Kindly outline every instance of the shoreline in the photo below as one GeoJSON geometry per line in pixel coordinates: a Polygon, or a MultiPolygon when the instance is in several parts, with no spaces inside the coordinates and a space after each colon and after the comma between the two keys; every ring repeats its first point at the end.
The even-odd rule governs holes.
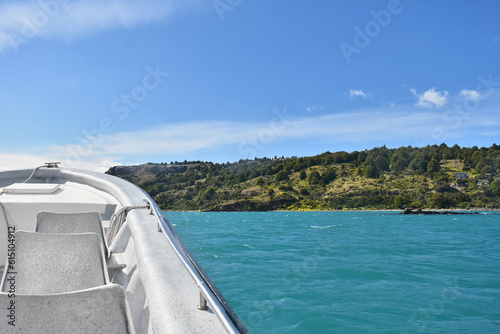
{"type": "MultiPolygon", "coordinates": [[[[330,210],[280,210],[258,211],[213,211],[191,210],[161,210],[164,212],[212,212],[210,213],[217,212],[273,212],[382,212],[403,213],[404,209],[357,209],[337,210],[334,209],[330,210]]],[[[422,211],[437,213],[445,211],[448,212],[461,212],[465,213],[482,212],[496,212],[500,211],[500,209],[488,209],[484,208],[470,209],[424,209],[423,207],[422,211]]]]}

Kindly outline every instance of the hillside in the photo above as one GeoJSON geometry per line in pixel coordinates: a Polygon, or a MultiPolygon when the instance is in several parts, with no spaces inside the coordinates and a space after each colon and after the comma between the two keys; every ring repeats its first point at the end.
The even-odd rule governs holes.
{"type": "Polygon", "coordinates": [[[129,180],[146,190],[163,210],[244,211],[292,210],[394,209],[413,208],[463,209],[500,208],[500,146],[494,144],[488,148],[462,148],[457,145],[450,147],[444,144],[420,148],[404,147],[393,149],[383,147],[357,152],[326,152],[313,157],[263,158],[222,164],[197,161],[189,162],[155,163],[133,166],[113,166],[107,173],[129,180]]]}

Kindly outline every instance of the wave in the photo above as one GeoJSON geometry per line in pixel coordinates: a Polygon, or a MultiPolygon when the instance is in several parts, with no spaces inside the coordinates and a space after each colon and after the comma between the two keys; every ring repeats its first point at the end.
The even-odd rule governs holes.
{"type": "Polygon", "coordinates": [[[323,229],[336,227],[338,225],[331,225],[327,226],[309,226],[310,228],[323,229]]]}

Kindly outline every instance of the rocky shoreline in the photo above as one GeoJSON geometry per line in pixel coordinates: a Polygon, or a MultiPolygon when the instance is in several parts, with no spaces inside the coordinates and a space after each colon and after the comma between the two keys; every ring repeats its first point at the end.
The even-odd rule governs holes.
{"type": "Polygon", "coordinates": [[[413,210],[409,208],[405,208],[403,212],[400,214],[405,214],[405,215],[409,214],[420,215],[450,215],[471,214],[479,214],[479,212],[473,212],[465,211],[467,212],[447,211],[435,211],[431,210],[431,211],[427,210],[417,209],[413,210]]]}

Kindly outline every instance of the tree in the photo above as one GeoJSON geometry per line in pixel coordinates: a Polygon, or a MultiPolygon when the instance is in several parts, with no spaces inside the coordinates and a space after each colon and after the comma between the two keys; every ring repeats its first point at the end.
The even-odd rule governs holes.
{"type": "Polygon", "coordinates": [[[336,173],[334,168],[332,167],[328,167],[323,176],[324,179],[327,184],[330,182],[335,180],[336,178],[336,173]]]}
{"type": "Polygon", "coordinates": [[[419,171],[426,172],[428,168],[428,165],[431,160],[429,156],[423,152],[419,152],[413,159],[409,164],[409,168],[415,171],[419,171]]]}
{"type": "Polygon", "coordinates": [[[303,180],[307,178],[307,174],[306,174],[305,170],[301,170],[300,175],[299,173],[299,177],[302,181],[303,180]]]}
{"type": "Polygon", "coordinates": [[[347,152],[343,151],[339,151],[339,152],[334,153],[333,158],[333,163],[335,163],[335,164],[348,162],[349,158],[349,154],[347,152]]]}
{"type": "Polygon", "coordinates": [[[408,201],[402,196],[400,195],[398,195],[394,197],[394,199],[393,203],[395,208],[403,209],[404,208],[408,205],[408,201]]]}
{"type": "Polygon", "coordinates": [[[357,159],[360,163],[364,162],[365,161],[367,157],[367,153],[365,152],[359,152],[357,159]]]}
{"type": "Polygon", "coordinates": [[[316,169],[313,169],[309,175],[308,178],[308,183],[311,185],[318,185],[322,179],[320,174],[319,173],[316,169]]]}
{"type": "Polygon", "coordinates": [[[334,159],[333,160],[333,155],[328,151],[321,155],[322,159],[321,161],[321,165],[326,166],[327,166],[332,164],[334,159]]]}
{"type": "Polygon", "coordinates": [[[289,179],[289,175],[288,174],[285,170],[282,170],[276,174],[276,181],[285,181],[289,179]]]}
{"type": "Polygon", "coordinates": [[[389,169],[389,163],[386,158],[381,155],[380,155],[375,158],[375,167],[380,171],[388,171],[389,169]]]}
{"type": "Polygon", "coordinates": [[[438,172],[440,169],[440,164],[438,160],[433,157],[429,162],[427,166],[427,169],[429,173],[431,173],[438,172]]]}
{"type": "Polygon", "coordinates": [[[405,150],[405,148],[399,148],[393,155],[391,159],[390,165],[390,169],[395,172],[397,173],[401,172],[408,166],[410,158],[408,154],[405,150]]]}
{"type": "Polygon", "coordinates": [[[482,152],[481,151],[477,151],[472,155],[471,162],[475,169],[478,173],[481,173],[481,169],[485,166],[485,159],[482,152]]]}
{"type": "Polygon", "coordinates": [[[362,174],[364,177],[371,178],[378,178],[379,174],[376,168],[373,166],[367,163],[364,163],[362,169],[362,174]]]}
{"type": "Polygon", "coordinates": [[[236,177],[236,178],[235,182],[237,183],[241,183],[246,181],[247,180],[245,174],[241,173],[239,173],[236,177]]]}
{"type": "Polygon", "coordinates": [[[214,187],[210,187],[205,191],[203,196],[205,200],[211,200],[215,198],[216,194],[216,189],[214,187]]]}
{"type": "Polygon", "coordinates": [[[273,189],[271,187],[267,192],[269,196],[271,199],[271,200],[273,199],[275,194],[273,189]]]}
{"type": "Polygon", "coordinates": [[[491,182],[489,189],[489,194],[492,196],[500,196],[500,181],[498,180],[493,180],[495,181],[491,182]]]}
{"type": "Polygon", "coordinates": [[[260,177],[258,177],[257,180],[256,184],[259,186],[264,186],[265,184],[265,182],[264,178],[260,177]]]}
{"type": "Polygon", "coordinates": [[[436,192],[431,196],[430,205],[431,207],[439,209],[442,208],[446,208],[448,203],[446,197],[442,193],[436,192]]]}

